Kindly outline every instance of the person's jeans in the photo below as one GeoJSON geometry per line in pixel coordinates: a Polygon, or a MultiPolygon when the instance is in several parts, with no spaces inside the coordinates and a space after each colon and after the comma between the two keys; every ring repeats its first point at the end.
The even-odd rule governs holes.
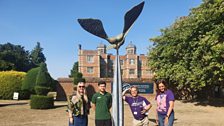
{"type": "MultiPolygon", "coordinates": [[[[158,113],[159,126],[165,126],[164,123],[166,115],[167,114],[162,114],[158,113]]],[[[168,125],[166,126],[173,126],[174,118],[174,111],[172,111],[169,117],[168,121],[168,125]]]]}
{"type": "Polygon", "coordinates": [[[87,126],[88,124],[88,116],[73,116],[73,122],[74,120],[73,124],[69,122],[69,126],[87,126]]]}

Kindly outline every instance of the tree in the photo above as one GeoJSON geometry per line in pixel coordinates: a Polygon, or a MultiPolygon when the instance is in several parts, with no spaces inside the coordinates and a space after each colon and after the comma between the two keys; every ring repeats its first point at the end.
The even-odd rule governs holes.
{"type": "Polygon", "coordinates": [[[85,78],[84,80],[82,73],[78,72],[79,73],[75,73],[73,79],[74,79],[73,82],[76,86],[79,82],[85,82],[85,78]]]}
{"type": "Polygon", "coordinates": [[[28,71],[31,67],[30,68],[29,52],[24,49],[25,48],[19,45],[14,45],[10,43],[5,43],[7,44],[0,44],[0,70],[2,71],[9,70],[24,71],[24,72],[28,71]]]}
{"type": "Polygon", "coordinates": [[[34,66],[39,66],[41,62],[42,64],[42,62],[45,63],[46,59],[42,51],[43,51],[43,48],[41,48],[40,43],[41,42],[37,42],[37,43],[36,47],[32,50],[30,55],[31,61],[34,66]]]}
{"type": "Polygon", "coordinates": [[[78,71],[78,62],[75,62],[72,69],[70,74],[69,77],[72,78],[73,76],[73,83],[76,85],[79,83],[77,82],[84,81],[86,80],[83,78],[83,74],[79,72],[78,71]]]}
{"type": "Polygon", "coordinates": [[[78,62],[75,62],[71,71],[69,77],[74,77],[75,74],[78,73],[78,62]]]}
{"type": "Polygon", "coordinates": [[[206,94],[203,96],[211,96],[212,94],[211,89],[216,85],[223,85],[224,81],[224,26],[223,24],[224,20],[224,4],[223,0],[205,0],[198,8],[193,8],[188,16],[182,17],[176,20],[174,24],[167,28],[161,30],[162,34],[150,40],[154,42],[154,47],[151,48],[149,52],[149,67],[156,72],[157,78],[166,78],[178,92],[184,92],[178,95],[184,95],[189,98],[191,94],[192,95],[196,94],[199,96],[198,92],[205,91],[206,94]]]}

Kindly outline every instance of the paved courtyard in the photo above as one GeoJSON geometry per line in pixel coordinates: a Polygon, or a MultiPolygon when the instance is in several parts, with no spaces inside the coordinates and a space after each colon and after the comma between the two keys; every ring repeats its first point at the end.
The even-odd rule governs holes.
{"type": "MultiPolygon", "coordinates": [[[[32,125],[39,126],[67,126],[68,121],[67,117],[66,106],[67,102],[55,101],[55,109],[43,110],[32,110],[29,105],[29,101],[18,101],[4,100],[0,100],[0,126],[34,126],[32,125]]],[[[224,106],[218,107],[202,105],[199,105],[195,102],[189,103],[185,103],[181,101],[175,101],[175,120],[174,125],[177,126],[224,126],[224,106]]],[[[132,126],[132,116],[128,105],[126,103],[124,106],[124,116],[125,126],[132,126]]],[[[153,106],[151,110],[149,115],[150,125],[151,126],[155,125],[155,110],[156,106],[154,101],[151,100],[153,106]]],[[[94,111],[91,110],[91,114],[89,116],[89,126],[95,126],[94,121],[94,111]]]]}

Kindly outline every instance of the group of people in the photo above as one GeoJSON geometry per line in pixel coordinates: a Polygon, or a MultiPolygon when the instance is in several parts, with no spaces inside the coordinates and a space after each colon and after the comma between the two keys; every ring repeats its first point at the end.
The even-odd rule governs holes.
{"type": "MultiPolygon", "coordinates": [[[[112,118],[110,113],[110,109],[112,105],[112,95],[106,91],[106,81],[99,81],[98,84],[99,92],[95,93],[92,97],[91,102],[87,96],[85,86],[85,82],[79,82],[77,86],[76,94],[70,97],[68,103],[69,126],[88,126],[88,114],[91,107],[95,112],[95,126],[112,126],[112,118]]],[[[174,121],[174,95],[172,91],[167,88],[167,83],[163,80],[156,81],[157,91],[155,99],[157,104],[156,113],[156,124],[160,126],[172,126],[174,121]]],[[[133,126],[149,126],[148,112],[150,108],[151,110],[152,104],[144,97],[139,95],[138,86],[133,86],[123,91],[122,96],[123,94],[123,100],[129,104],[133,117],[133,126]],[[130,96],[126,95],[129,90],[130,96]]]]}

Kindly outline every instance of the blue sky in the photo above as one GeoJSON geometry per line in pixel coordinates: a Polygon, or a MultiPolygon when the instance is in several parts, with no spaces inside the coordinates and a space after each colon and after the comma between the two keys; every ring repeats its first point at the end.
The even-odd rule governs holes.
{"type": "MultiPolygon", "coordinates": [[[[0,44],[3,44],[7,42],[17,45],[22,45],[25,49],[30,51],[35,47],[37,42],[40,42],[44,54],[47,60],[48,71],[54,79],[61,77],[68,77],[73,65],[78,59],[78,44],[81,44],[83,49],[95,50],[98,44],[103,43],[108,45],[108,42],[85,31],[81,28],[77,21],[78,18],[95,18],[100,19],[103,23],[105,30],[109,36],[114,36],[122,32],[125,13],[131,8],[141,2],[143,0],[63,0],[0,0],[0,44]]],[[[125,47],[131,42],[137,46],[137,54],[147,54],[148,48],[153,43],[148,40],[151,38],[160,35],[160,29],[170,26],[178,17],[185,16],[189,14],[191,8],[199,6],[202,2],[202,0],[145,0],[145,5],[141,14],[127,35],[125,44],[120,49],[120,53],[121,55],[125,54],[125,47]]],[[[115,50],[110,50],[109,53],[115,54],[115,50]]]]}

